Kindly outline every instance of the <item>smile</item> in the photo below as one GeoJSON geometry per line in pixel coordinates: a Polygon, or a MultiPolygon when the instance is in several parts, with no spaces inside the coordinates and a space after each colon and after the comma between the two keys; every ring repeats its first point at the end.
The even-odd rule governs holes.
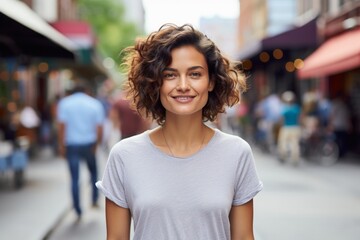
{"type": "Polygon", "coordinates": [[[177,101],[182,103],[186,103],[189,102],[193,100],[194,96],[174,96],[176,97],[172,97],[177,101]]]}

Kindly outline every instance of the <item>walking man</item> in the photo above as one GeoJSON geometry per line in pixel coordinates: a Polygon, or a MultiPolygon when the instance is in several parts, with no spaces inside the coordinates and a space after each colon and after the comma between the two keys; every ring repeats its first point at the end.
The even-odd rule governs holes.
{"type": "Polygon", "coordinates": [[[57,112],[57,116],[59,124],[59,131],[58,135],[59,139],[59,154],[67,159],[71,177],[71,187],[73,206],[78,216],[78,220],[80,220],[82,212],[80,204],[79,178],[80,166],[80,160],[85,160],[91,177],[92,193],[92,201],[93,207],[97,207],[98,193],[95,183],[98,178],[97,172],[96,155],[95,153],[97,145],[101,143],[102,133],[102,128],[105,117],[104,109],[100,101],[86,94],[86,88],[82,85],[78,85],[74,89],[72,94],[59,101],[57,112]]]}

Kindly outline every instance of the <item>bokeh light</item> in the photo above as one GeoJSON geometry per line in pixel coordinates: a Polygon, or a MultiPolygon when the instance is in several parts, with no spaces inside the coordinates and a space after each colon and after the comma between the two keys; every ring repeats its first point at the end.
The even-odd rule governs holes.
{"type": "Polygon", "coordinates": [[[251,60],[247,59],[243,61],[242,64],[244,70],[250,70],[251,69],[253,65],[251,60]]]}
{"type": "Polygon", "coordinates": [[[288,72],[292,72],[295,71],[295,67],[293,62],[290,61],[285,64],[285,68],[288,72]]]}
{"type": "Polygon", "coordinates": [[[273,52],[273,57],[278,60],[282,58],[283,56],[283,51],[280,49],[275,49],[273,52]]]}
{"type": "Polygon", "coordinates": [[[297,59],[294,61],[294,65],[296,69],[300,69],[304,67],[304,61],[301,59],[297,59]]]}
{"type": "Polygon", "coordinates": [[[44,73],[48,71],[49,67],[47,63],[45,62],[43,62],[39,64],[38,67],[39,72],[40,72],[44,73]]]}
{"type": "Polygon", "coordinates": [[[270,59],[270,55],[266,52],[261,52],[259,56],[261,62],[265,62],[264,63],[269,61],[270,59]]]}

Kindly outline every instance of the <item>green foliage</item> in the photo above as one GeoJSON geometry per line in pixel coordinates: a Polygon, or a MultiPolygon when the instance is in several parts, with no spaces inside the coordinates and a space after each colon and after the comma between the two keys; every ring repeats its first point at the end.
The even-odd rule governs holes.
{"type": "Polygon", "coordinates": [[[133,45],[136,37],[142,33],[140,31],[134,23],[126,21],[125,16],[125,10],[121,0],[78,0],[78,4],[81,18],[90,23],[94,31],[97,43],[97,47],[100,53],[105,57],[110,57],[114,59],[118,67],[121,62],[120,52],[128,46],[133,45]]]}

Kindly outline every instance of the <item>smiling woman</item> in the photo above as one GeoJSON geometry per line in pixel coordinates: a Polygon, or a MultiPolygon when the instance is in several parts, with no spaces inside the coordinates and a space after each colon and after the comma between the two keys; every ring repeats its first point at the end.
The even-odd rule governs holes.
{"type": "Polygon", "coordinates": [[[224,111],[225,106],[231,106],[239,101],[240,93],[245,90],[245,82],[242,72],[236,68],[237,64],[224,57],[215,44],[201,32],[188,25],[179,26],[168,24],[151,34],[145,39],[140,39],[134,46],[127,48],[125,56],[128,77],[126,90],[137,111],[153,118],[160,126],[136,136],[125,139],[116,144],[111,151],[103,177],[97,184],[106,197],[106,214],[108,239],[129,239],[130,221],[134,218],[134,240],[164,240],[173,239],[182,240],[253,239],[253,198],[262,188],[262,184],[258,177],[250,145],[239,137],[227,134],[205,125],[204,121],[214,121],[218,114],[224,111]]]}
{"type": "Polygon", "coordinates": [[[197,114],[201,120],[202,116],[202,110],[208,99],[208,92],[212,92],[214,83],[209,81],[208,69],[205,57],[192,46],[184,46],[173,50],[171,56],[172,60],[170,65],[163,71],[163,83],[160,89],[160,98],[162,106],[167,110],[167,117],[169,118],[173,115],[181,115],[188,116],[191,114],[197,114]]]}

